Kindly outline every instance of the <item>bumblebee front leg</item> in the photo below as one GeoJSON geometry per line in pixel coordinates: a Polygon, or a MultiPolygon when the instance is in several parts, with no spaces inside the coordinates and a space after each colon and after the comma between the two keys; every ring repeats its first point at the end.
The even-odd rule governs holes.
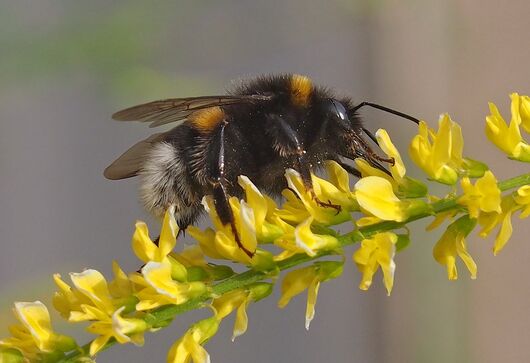
{"type": "Polygon", "coordinates": [[[230,225],[233,234],[238,247],[246,253],[251,259],[255,252],[253,251],[249,251],[241,242],[239,234],[236,227],[234,215],[229,203],[230,196],[227,190],[229,184],[225,175],[225,128],[227,124],[223,121],[216,135],[213,136],[212,143],[212,154],[215,155],[217,150],[217,159],[212,161],[214,165],[210,169],[210,176],[213,186],[213,197],[215,209],[221,221],[225,225],[230,225]]]}
{"type": "Polygon", "coordinates": [[[330,201],[325,202],[319,199],[314,191],[311,178],[312,165],[306,160],[306,152],[303,147],[296,132],[291,127],[283,118],[278,117],[271,118],[273,129],[276,133],[276,139],[278,140],[274,147],[282,157],[290,158],[294,157],[294,168],[300,175],[305,187],[310,193],[315,201],[319,206],[336,209],[338,215],[341,210],[341,206],[333,203],[330,201]]]}

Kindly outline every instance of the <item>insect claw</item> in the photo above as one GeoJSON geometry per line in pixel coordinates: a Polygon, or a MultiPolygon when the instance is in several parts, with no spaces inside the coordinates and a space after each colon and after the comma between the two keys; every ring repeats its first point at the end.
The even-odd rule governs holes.
{"type": "Polygon", "coordinates": [[[313,192],[313,197],[318,206],[325,207],[334,209],[337,211],[336,214],[337,215],[341,212],[342,208],[340,205],[336,204],[334,204],[329,200],[326,202],[321,201],[313,192]]]}

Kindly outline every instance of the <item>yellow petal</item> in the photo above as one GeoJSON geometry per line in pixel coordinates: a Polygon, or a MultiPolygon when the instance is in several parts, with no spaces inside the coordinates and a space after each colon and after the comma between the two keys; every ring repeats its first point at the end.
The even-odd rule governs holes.
{"type": "Polygon", "coordinates": [[[248,305],[248,300],[241,303],[237,309],[236,315],[233,332],[232,338],[232,342],[233,341],[239,336],[245,333],[247,329],[248,325],[248,319],[246,311],[247,303],[248,305]]]}
{"type": "Polygon", "coordinates": [[[174,206],[171,206],[165,213],[160,236],[159,240],[159,244],[157,250],[157,262],[160,262],[165,257],[172,251],[176,244],[176,240],[179,230],[179,229],[174,216],[174,206]]]}
{"type": "Polygon", "coordinates": [[[147,329],[147,325],[144,320],[139,319],[129,318],[125,318],[121,316],[125,307],[121,307],[112,314],[112,329],[113,335],[120,344],[131,342],[136,343],[136,344],[141,343],[141,340],[136,339],[133,341],[129,335],[133,335],[135,333],[142,332],[147,329]]]}
{"type": "Polygon", "coordinates": [[[215,235],[215,247],[218,253],[224,258],[243,263],[247,265],[251,263],[251,258],[239,247],[234,239],[232,234],[228,235],[222,231],[217,231],[215,235]]]}
{"type": "Polygon", "coordinates": [[[53,305],[57,311],[61,314],[61,316],[68,319],[72,310],[80,310],[81,303],[86,303],[90,301],[89,299],[85,297],[81,294],[76,294],[74,290],[66,283],[62,280],[60,274],[54,274],[53,276],[55,284],[57,285],[60,291],[55,293],[53,299],[53,305]]]}
{"type": "Polygon", "coordinates": [[[153,261],[157,259],[157,252],[158,248],[149,237],[149,233],[147,225],[143,222],[139,221],[135,225],[135,231],[132,238],[132,247],[134,252],[139,259],[145,262],[153,261]]]}
{"type": "Polygon", "coordinates": [[[194,226],[189,226],[186,231],[192,237],[197,240],[202,251],[205,255],[211,258],[218,259],[223,258],[223,255],[218,252],[215,246],[215,236],[216,234],[214,230],[210,228],[205,229],[207,230],[202,231],[198,228],[194,226]]]}
{"type": "Polygon", "coordinates": [[[477,275],[477,266],[473,259],[470,255],[467,250],[465,239],[463,234],[458,234],[456,241],[456,248],[458,255],[462,260],[470,273],[471,279],[476,279],[477,275]]]}
{"type": "Polygon", "coordinates": [[[297,247],[298,247],[308,255],[314,257],[319,250],[324,250],[335,249],[339,247],[339,244],[337,239],[331,236],[314,234],[311,230],[311,225],[313,221],[313,217],[309,217],[307,220],[297,226],[294,233],[295,237],[295,243],[297,247]]]}
{"type": "Polygon", "coordinates": [[[212,305],[215,311],[216,316],[219,320],[223,319],[231,313],[238,307],[246,300],[248,296],[247,292],[241,289],[238,289],[224,294],[220,297],[213,300],[212,305]]]}
{"type": "Polygon", "coordinates": [[[519,111],[521,119],[521,124],[526,133],[530,134],[530,97],[525,95],[526,96],[520,96],[520,107],[519,111]]]}
{"type": "Polygon", "coordinates": [[[496,238],[493,250],[494,255],[497,255],[504,247],[510,238],[512,234],[513,230],[511,220],[511,212],[509,212],[504,215],[500,229],[496,238]]]}
{"type": "Polygon", "coordinates": [[[377,217],[383,220],[392,220],[400,222],[406,219],[407,217],[399,198],[394,194],[391,183],[385,179],[373,176],[369,176],[361,179],[355,185],[355,194],[357,201],[362,208],[377,217]]]}
{"type": "Polygon", "coordinates": [[[91,356],[95,356],[107,343],[111,337],[110,335],[104,335],[100,336],[99,336],[92,341],[90,345],[89,353],[91,356]]]}
{"type": "Polygon", "coordinates": [[[171,275],[171,265],[168,263],[148,262],[142,269],[142,273],[147,283],[160,295],[170,300],[174,304],[180,304],[185,302],[189,299],[199,295],[204,291],[204,286],[201,282],[181,283],[172,280],[171,275]]]}
{"type": "Polygon", "coordinates": [[[257,238],[254,211],[249,204],[242,200],[240,205],[241,205],[240,213],[241,221],[240,232],[241,242],[245,248],[245,249],[254,253],[257,247],[257,238]]]}
{"type": "Polygon", "coordinates": [[[325,165],[329,177],[329,181],[341,191],[345,193],[351,192],[349,182],[349,176],[347,171],[343,168],[335,161],[326,161],[325,165]]]}
{"type": "Polygon", "coordinates": [[[247,176],[242,175],[238,177],[238,182],[241,187],[245,190],[246,201],[253,211],[255,220],[255,224],[260,226],[264,222],[268,212],[268,202],[267,200],[258,189],[250,180],[247,176]]]}
{"type": "Polygon", "coordinates": [[[111,294],[114,298],[123,298],[128,297],[132,295],[132,285],[128,277],[119,265],[117,261],[113,260],[112,267],[115,278],[109,285],[108,287],[111,294]]]}
{"type": "Polygon", "coordinates": [[[434,170],[438,170],[444,166],[451,159],[452,151],[452,134],[451,132],[452,128],[451,121],[448,114],[444,114],[440,117],[439,124],[439,129],[436,135],[436,140],[433,145],[432,156],[432,160],[434,164],[434,170]]]}
{"type": "Polygon", "coordinates": [[[318,280],[314,279],[308,287],[308,294],[306,308],[305,326],[306,330],[309,330],[310,324],[314,317],[315,313],[315,308],[317,300],[318,292],[320,286],[320,282],[318,280]]]}
{"type": "Polygon", "coordinates": [[[114,311],[114,307],[112,303],[110,294],[107,283],[103,275],[98,270],[88,269],[80,273],[71,273],[70,275],[72,282],[79,291],[88,298],[101,310],[110,313],[114,311]]]}
{"type": "Polygon", "coordinates": [[[376,133],[376,137],[379,145],[385,154],[390,157],[394,158],[394,165],[391,165],[391,171],[393,178],[399,181],[406,175],[406,169],[403,162],[399,152],[392,142],[387,132],[383,129],[379,129],[376,133]]]}
{"type": "Polygon", "coordinates": [[[355,221],[356,226],[359,227],[363,227],[371,225],[378,223],[382,221],[380,218],[373,216],[365,216],[367,217],[362,217],[355,221]]]}

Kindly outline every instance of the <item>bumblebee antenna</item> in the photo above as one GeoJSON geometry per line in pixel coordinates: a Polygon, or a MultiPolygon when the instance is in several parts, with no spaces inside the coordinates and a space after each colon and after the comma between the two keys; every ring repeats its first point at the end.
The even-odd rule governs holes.
{"type": "Polygon", "coordinates": [[[391,114],[407,119],[417,124],[419,124],[419,120],[416,118],[401,112],[389,108],[381,105],[369,102],[364,101],[350,110],[354,112],[361,108],[365,106],[367,106],[378,109],[391,114]]]}

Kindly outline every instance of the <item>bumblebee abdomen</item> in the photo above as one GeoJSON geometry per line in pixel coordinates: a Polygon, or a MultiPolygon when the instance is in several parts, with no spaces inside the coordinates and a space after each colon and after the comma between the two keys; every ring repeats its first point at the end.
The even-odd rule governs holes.
{"type": "Polygon", "coordinates": [[[196,220],[202,210],[201,201],[203,194],[200,187],[194,179],[191,165],[185,150],[175,142],[181,135],[185,128],[181,126],[165,141],[154,144],[148,153],[139,174],[140,180],[140,199],[147,210],[157,217],[162,217],[169,206],[175,205],[175,216],[179,225],[183,228],[196,220]]]}

